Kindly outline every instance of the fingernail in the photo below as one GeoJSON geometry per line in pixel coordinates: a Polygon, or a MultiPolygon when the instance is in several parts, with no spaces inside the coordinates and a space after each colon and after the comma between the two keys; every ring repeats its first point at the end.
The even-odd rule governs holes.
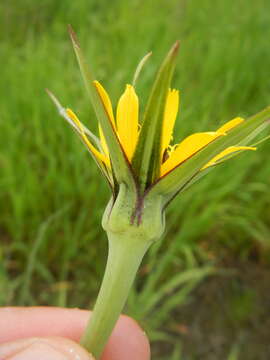
{"type": "Polygon", "coordinates": [[[70,340],[62,338],[33,338],[31,339],[25,339],[5,344],[0,345],[0,359],[11,360],[94,360],[83,348],[76,343],[70,340]]]}
{"type": "Polygon", "coordinates": [[[13,360],[38,360],[36,359],[43,360],[64,360],[71,359],[62,352],[61,352],[51,347],[50,345],[42,343],[38,342],[40,343],[35,343],[29,346],[25,349],[15,354],[8,358],[8,359],[13,360]]]}

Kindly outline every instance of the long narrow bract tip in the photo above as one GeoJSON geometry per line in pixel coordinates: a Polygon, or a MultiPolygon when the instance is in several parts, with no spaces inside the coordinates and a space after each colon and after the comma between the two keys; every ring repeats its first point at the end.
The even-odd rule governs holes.
{"type": "Polygon", "coordinates": [[[180,42],[178,39],[173,45],[171,49],[171,53],[174,55],[176,55],[178,52],[180,46],[180,42]]]}
{"type": "Polygon", "coordinates": [[[75,32],[70,24],[68,24],[68,31],[73,44],[75,46],[79,48],[80,47],[79,42],[77,36],[75,32]]]}
{"type": "Polygon", "coordinates": [[[141,71],[145,64],[152,54],[152,51],[149,52],[142,58],[137,67],[134,74],[132,84],[135,88],[136,82],[137,80],[141,72],[141,71]]]}
{"type": "Polygon", "coordinates": [[[64,108],[62,106],[56,97],[50,90],[46,88],[45,90],[53,102],[57,108],[59,112],[64,108]]]}

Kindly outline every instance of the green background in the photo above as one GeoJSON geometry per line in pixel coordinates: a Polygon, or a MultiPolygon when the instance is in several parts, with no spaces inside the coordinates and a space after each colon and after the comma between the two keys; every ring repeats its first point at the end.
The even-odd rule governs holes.
{"type": "MultiPolygon", "coordinates": [[[[69,127],[57,114],[44,89],[49,88],[58,96],[62,103],[76,111],[82,121],[93,131],[97,131],[97,124],[83,87],[67,31],[67,24],[71,23],[78,34],[83,48],[99,79],[109,92],[115,105],[126,84],[130,82],[138,61],[151,49],[154,53],[140,76],[137,90],[143,109],[157,66],[173,42],[179,38],[181,45],[173,86],[181,91],[181,109],[174,136],[176,142],[194,131],[209,131],[236,116],[248,117],[270,104],[270,2],[266,0],[194,0],[148,1],[130,0],[100,1],[96,0],[58,1],[13,0],[0,3],[0,62],[1,70],[0,93],[0,305],[48,305],[88,307],[93,305],[105,266],[107,245],[100,223],[103,210],[109,198],[109,190],[88,154],[69,127]]],[[[153,359],[171,359],[269,359],[269,313],[270,249],[269,143],[265,142],[254,152],[246,153],[221,166],[174,201],[167,211],[167,230],[162,242],[153,247],[143,263],[126,311],[137,318],[152,339],[153,359]]]]}

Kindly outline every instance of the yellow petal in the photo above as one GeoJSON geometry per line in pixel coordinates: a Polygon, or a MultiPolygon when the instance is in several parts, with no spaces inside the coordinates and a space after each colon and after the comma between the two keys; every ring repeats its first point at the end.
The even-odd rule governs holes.
{"type": "Polygon", "coordinates": [[[102,149],[105,155],[109,158],[109,150],[106,142],[105,137],[104,135],[100,124],[98,124],[99,128],[99,132],[100,142],[102,149]]]}
{"type": "Polygon", "coordinates": [[[139,102],[133,86],[127,84],[124,92],[120,98],[118,103],[117,110],[117,131],[120,141],[127,156],[130,162],[134,153],[136,145],[138,138],[138,122],[139,102]]]}
{"type": "Polygon", "coordinates": [[[162,164],[161,169],[161,175],[163,175],[178,165],[183,162],[197,152],[210,143],[215,139],[220,136],[225,135],[217,132],[204,132],[202,133],[196,133],[189,136],[183,140],[171,154],[168,159],[162,164]]]}
{"type": "Polygon", "coordinates": [[[218,127],[217,132],[228,132],[226,131],[230,130],[238,125],[244,121],[244,119],[240,117],[237,117],[229,121],[219,128],[218,127]]]}
{"type": "Polygon", "coordinates": [[[115,123],[113,111],[111,102],[108,94],[104,88],[99,82],[95,80],[94,82],[93,82],[101,98],[106,111],[109,116],[109,117],[114,128],[115,128],[115,123]]]}
{"type": "Polygon", "coordinates": [[[202,169],[202,170],[207,168],[208,167],[213,165],[219,160],[223,158],[228,155],[238,151],[245,150],[256,150],[256,147],[240,146],[232,146],[227,148],[223,151],[210,160],[202,169]]]}
{"type": "Polygon", "coordinates": [[[99,163],[100,161],[104,163],[109,167],[110,167],[109,159],[98,151],[91,143],[85,134],[82,125],[77,117],[74,112],[70,109],[66,109],[66,112],[69,117],[75,124],[79,130],[81,137],[83,141],[89,150],[97,160],[99,163]]]}
{"type": "Polygon", "coordinates": [[[163,127],[162,140],[162,146],[161,151],[162,149],[162,155],[164,152],[168,147],[170,143],[172,136],[174,126],[178,110],[179,104],[179,91],[178,91],[174,89],[173,90],[169,89],[168,95],[166,101],[164,113],[163,127]]]}

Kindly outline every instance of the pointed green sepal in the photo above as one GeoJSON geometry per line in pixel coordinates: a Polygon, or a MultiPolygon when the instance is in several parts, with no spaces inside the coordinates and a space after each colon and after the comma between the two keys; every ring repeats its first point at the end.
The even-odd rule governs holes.
{"type": "Polygon", "coordinates": [[[135,185],[134,177],[132,172],[131,167],[119,141],[118,137],[115,131],[112,123],[101,98],[96,88],[93,83],[95,79],[87,63],[86,62],[78,41],[75,33],[69,24],[69,32],[75,53],[77,58],[84,83],[94,109],[98,120],[101,125],[109,151],[114,174],[118,183],[126,182],[124,183],[135,185]]]}
{"type": "Polygon", "coordinates": [[[163,194],[165,203],[177,193],[182,190],[200,174],[202,167],[208,163],[212,158],[230,146],[239,145],[248,145],[257,134],[264,130],[269,123],[270,115],[270,106],[251,117],[233,129],[228,132],[226,136],[222,136],[218,138],[201,150],[166,174],[157,181],[148,192],[147,196],[152,196],[158,194],[163,194]]]}
{"type": "Polygon", "coordinates": [[[142,189],[143,189],[159,177],[161,160],[161,144],[164,112],[167,96],[173,72],[175,67],[176,57],[179,46],[179,42],[176,42],[170,50],[162,64],[158,72],[151,91],[147,104],[136,150],[132,162],[133,167],[135,172],[138,176],[142,189]]]}

